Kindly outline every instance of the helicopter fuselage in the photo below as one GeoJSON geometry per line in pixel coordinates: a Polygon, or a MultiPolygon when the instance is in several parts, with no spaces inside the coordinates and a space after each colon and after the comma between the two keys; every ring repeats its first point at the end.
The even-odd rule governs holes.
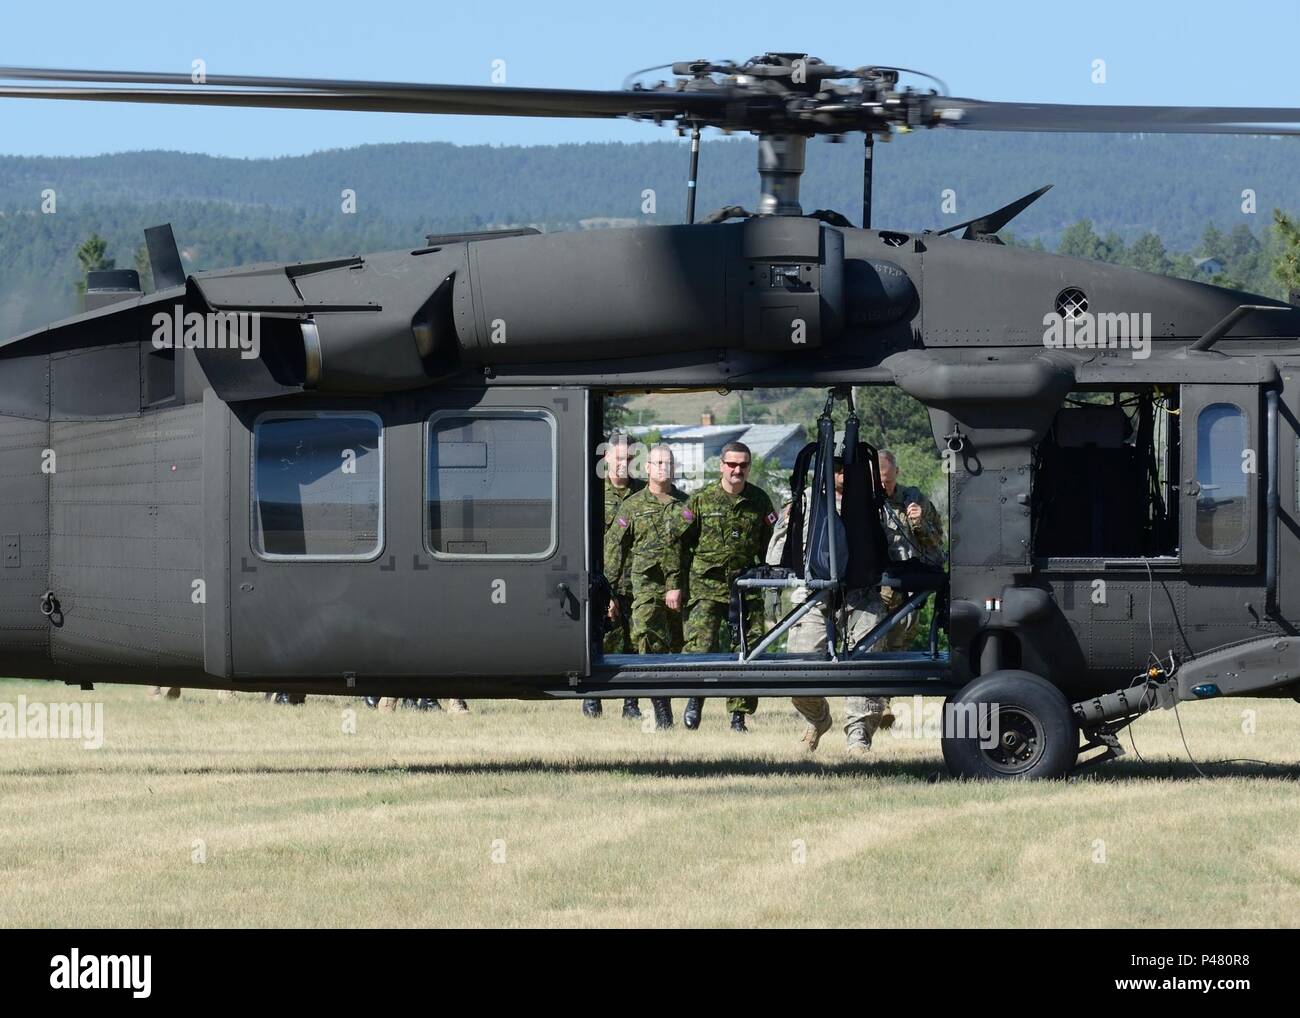
{"type": "Polygon", "coordinates": [[[152,295],[132,295],[0,345],[0,457],[5,478],[0,643],[8,674],[86,684],[103,681],[314,693],[504,697],[829,693],[952,693],[980,675],[1011,668],[1043,676],[1075,703],[1125,687],[1156,662],[1194,662],[1183,698],[1236,693],[1295,696],[1300,670],[1294,643],[1300,598],[1300,396],[1293,380],[1300,309],[1245,293],[992,243],[921,234],[835,228],[810,218],[772,216],[739,223],[464,239],[438,237],[416,250],[197,274],[152,295]],[[842,661],[666,655],[655,662],[600,654],[591,583],[601,570],[598,459],[604,394],[666,388],[844,387],[893,384],[926,405],[949,482],[951,548],[942,618],[949,652],[870,654],[842,661]],[[207,343],[203,326],[182,342],[188,315],[256,316],[260,349],[207,343]],[[1213,655],[1239,643],[1265,662],[1236,668],[1213,655]]]}

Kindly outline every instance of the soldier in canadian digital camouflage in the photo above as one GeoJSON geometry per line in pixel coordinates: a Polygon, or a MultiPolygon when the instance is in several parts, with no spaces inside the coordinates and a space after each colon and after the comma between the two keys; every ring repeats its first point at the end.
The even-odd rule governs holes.
{"type": "MultiPolygon", "coordinates": [[[[737,648],[740,639],[730,618],[732,579],[739,573],[762,563],[777,517],[768,494],[747,481],[753,455],[745,444],[731,441],[721,451],[721,481],[691,495],[686,508],[688,526],[682,540],[690,562],[684,650],[688,653],[705,653],[737,648]],[[721,630],[726,624],[729,635],[724,644],[721,630]]],[[[745,595],[746,644],[751,647],[763,636],[765,626],[762,593],[752,592],[745,595]]],[[[758,699],[733,697],[727,700],[733,732],[746,732],[744,715],[756,711],[758,699]]],[[[682,718],[687,728],[698,728],[704,699],[696,697],[690,699],[682,718]]]]}
{"type": "MultiPolygon", "coordinates": [[[[622,434],[612,434],[607,443],[604,456],[604,534],[607,542],[625,501],[644,487],[645,482],[633,476],[629,466],[631,451],[627,436],[622,434]]],[[[605,653],[631,653],[630,629],[632,594],[631,578],[625,566],[618,571],[612,570],[606,558],[604,572],[611,589],[611,595],[604,622],[602,648],[605,653]]],[[[585,716],[595,718],[603,715],[600,699],[588,698],[583,700],[582,711],[585,716]]],[[[622,717],[637,721],[641,716],[637,699],[628,697],[623,703],[622,717]]]]}
{"type": "MultiPolygon", "coordinates": [[[[607,536],[605,546],[605,567],[617,575],[630,575],[632,588],[630,637],[633,651],[640,654],[678,653],[683,649],[682,606],[683,535],[688,527],[687,495],[674,485],[674,459],[671,447],[661,444],[650,449],[647,463],[648,485],[626,499],[607,536]]],[[[669,698],[652,698],[656,729],[670,729],[674,722],[669,698]]]]}
{"type": "MultiPolygon", "coordinates": [[[[943,524],[932,503],[917,487],[897,484],[898,464],[892,451],[884,449],[878,453],[879,473],[886,500],[881,509],[881,522],[884,528],[888,555],[891,561],[918,560],[926,565],[940,567],[943,563],[943,524]]],[[[875,731],[892,726],[893,719],[887,697],[845,697],[846,750],[853,755],[862,755],[869,751],[875,731]]],[[[860,610],[850,612],[850,640],[860,639],[888,615],[906,603],[906,594],[888,587],[881,587],[878,596],[870,598],[860,610]]],[[[809,751],[815,750],[820,736],[832,725],[829,705],[823,697],[796,698],[795,705],[809,723],[803,741],[809,751]]],[[[914,610],[896,624],[872,649],[894,651],[910,649],[919,621],[919,613],[914,610]]]]}

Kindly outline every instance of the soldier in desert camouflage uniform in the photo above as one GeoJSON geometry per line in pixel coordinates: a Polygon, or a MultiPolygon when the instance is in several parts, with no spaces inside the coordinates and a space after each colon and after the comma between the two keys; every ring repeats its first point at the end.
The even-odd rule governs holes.
{"type": "MultiPolygon", "coordinates": [[[[626,500],[644,487],[645,482],[630,476],[629,466],[630,450],[626,434],[611,435],[605,451],[604,512],[605,537],[607,541],[626,500]]],[[[610,601],[604,622],[603,651],[610,654],[631,652],[630,627],[632,592],[631,579],[625,566],[619,570],[612,569],[607,557],[603,569],[611,589],[610,601]]],[[[582,711],[585,716],[594,718],[602,715],[601,700],[593,698],[583,700],[582,711]]],[[[636,720],[641,717],[637,699],[628,697],[624,702],[622,715],[625,719],[636,720]]]]}
{"type": "MultiPolygon", "coordinates": [[[[723,447],[721,458],[721,482],[693,494],[687,503],[688,527],[682,539],[690,561],[684,650],[688,653],[704,653],[724,650],[720,628],[727,622],[730,635],[724,648],[735,649],[740,639],[729,624],[731,580],[742,571],[762,563],[777,516],[767,493],[746,481],[752,462],[752,453],[743,443],[733,442],[723,447]]],[[[765,623],[761,593],[756,591],[745,594],[746,642],[751,648],[763,635],[765,623]]],[[[756,711],[757,699],[732,697],[727,702],[733,732],[746,732],[744,715],[756,711]]],[[[682,717],[687,728],[698,728],[703,705],[703,698],[691,698],[682,717]]]]}
{"type": "MultiPolygon", "coordinates": [[[[648,464],[649,485],[627,498],[605,540],[605,567],[618,575],[630,575],[632,588],[630,639],[634,653],[645,654],[676,653],[682,651],[682,536],[688,526],[687,495],[673,484],[674,458],[670,446],[659,444],[650,449],[648,464]]],[[[652,698],[657,729],[671,728],[673,723],[670,699],[652,698]]]]}
{"type": "MultiPolygon", "coordinates": [[[[898,466],[894,454],[888,449],[879,451],[879,470],[886,501],[880,512],[890,561],[917,559],[931,566],[942,566],[942,522],[932,504],[918,488],[897,485],[898,466]]],[[[891,726],[894,716],[890,714],[888,697],[845,697],[847,751],[857,756],[868,751],[875,731],[891,726]]],[[[907,600],[904,592],[881,586],[878,597],[871,598],[864,607],[849,612],[850,641],[857,641],[907,600]]],[[[822,697],[798,697],[793,703],[810,724],[802,739],[809,752],[816,750],[820,737],[832,726],[828,702],[822,697]]],[[[909,649],[919,621],[918,613],[914,610],[896,624],[873,649],[894,651],[909,649]]],[[[823,615],[810,613],[814,618],[805,635],[814,645],[804,647],[792,629],[788,649],[825,650],[823,615]],[[815,643],[817,625],[822,627],[820,646],[815,643]]],[[[836,474],[837,495],[842,475],[836,474]]]]}

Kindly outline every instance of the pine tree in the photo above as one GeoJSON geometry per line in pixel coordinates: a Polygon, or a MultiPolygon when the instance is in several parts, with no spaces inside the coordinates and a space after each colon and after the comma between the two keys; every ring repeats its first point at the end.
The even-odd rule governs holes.
{"type": "Polygon", "coordinates": [[[106,257],[107,242],[97,233],[93,233],[78,249],[76,254],[82,270],[82,279],[76,283],[77,294],[83,302],[87,285],[86,278],[90,272],[115,268],[115,259],[106,257]]]}
{"type": "Polygon", "coordinates": [[[136,249],[134,256],[134,266],[138,274],[142,292],[147,292],[153,289],[152,270],[147,246],[142,245],[136,249]]]}
{"type": "Polygon", "coordinates": [[[1068,227],[1062,234],[1057,249],[1058,254],[1078,258],[1102,260],[1104,251],[1103,242],[1093,229],[1092,222],[1088,219],[1082,219],[1068,227]]]}
{"type": "Polygon", "coordinates": [[[1127,252],[1127,263],[1130,267],[1146,272],[1170,275],[1172,264],[1160,237],[1154,233],[1147,233],[1136,240],[1127,252]]]}
{"type": "Polygon", "coordinates": [[[1273,275],[1286,289],[1290,303],[1300,303],[1300,229],[1290,217],[1279,209],[1274,209],[1275,234],[1280,247],[1273,266],[1273,275]]]}

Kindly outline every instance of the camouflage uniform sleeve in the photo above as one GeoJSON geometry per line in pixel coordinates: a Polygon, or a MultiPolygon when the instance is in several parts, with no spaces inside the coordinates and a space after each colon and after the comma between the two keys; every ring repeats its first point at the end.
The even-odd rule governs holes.
{"type": "Polygon", "coordinates": [[[911,526],[914,538],[921,549],[932,553],[935,558],[942,558],[943,534],[942,521],[932,502],[922,495],[921,502],[923,509],[921,520],[911,526]]]}
{"type": "Polygon", "coordinates": [[[603,545],[604,565],[604,575],[612,587],[616,587],[628,561],[628,556],[633,543],[632,518],[620,509],[606,529],[603,545]]]}
{"type": "Polygon", "coordinates": [[[679,539],[684,555],[688,559],[699,539],[701,507],[699,500],[699,492],[689,496],[682,510],[683,526],[679,539]]]}
{"type": "Polygon", "coordinates": [[[760,528],[758,547],[756,557],[759,563],[763,563],[765,550],[769,548],[773,537],[775,526],[779,521],[779,517],[774,508],[770,498],[766,492],[762,492],[760,508],[763,513],[763,518],[760,528]]]}
{"type": "Polygon", "coordinates": [[[683,534],[688,525],[687,516],[689,510],[686,502],[675,503],[668,511],[671,515],[667,523],[667,534],[668,542],[663,557],[665,591],[678,590],[682,588],[682,579],[687,567],[685,556],[683,534]]]}
{"type": "Polygon", "coordinates": [[[699,492],[690,495],[681,510],[682,526],[678,538],[680,572],[678,576],[678,587],[668,589],[681,589],[684,585],[682,581],[688,579],[692,569],[694,553],[700,534],[700,515],[699,492]]]}
{"type": "Polygon", "coordinates": [[[791,503],[787,502],[783,507],[778,520],[774,527],[771,539],[767,547],[766,558],[766,563],[771,566],[779,566],[788,534],[791,507],[791,503]]]}

